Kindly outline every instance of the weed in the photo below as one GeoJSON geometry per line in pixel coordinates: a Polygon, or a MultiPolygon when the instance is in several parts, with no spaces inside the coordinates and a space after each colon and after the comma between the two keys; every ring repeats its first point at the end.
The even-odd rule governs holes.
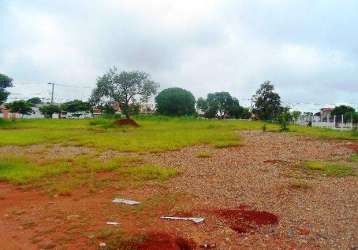
{"type": "Polygon", "coordinates": [[[262,131],[265,132],[266,132],[267,129],[266,124],[265,122],[262,127],[262,131]]]}
{"type": "Polygon", "coordinates": [[[154,165],[141,165],[143,166],[122,168],[118,170],[119,173],[126,176],[130,176],[130,177],[140,181],[156,180],[163,181],[168,180],[168,179],[177,175],[177,171],[173,168],[154,165]]]}
{"type": "Polygon", "coordinates": [[[200,152],[195,156],[198,158],[210,158],[214,155],[212,153],[204,151],[200,152]]]}
{"type": "Polygon", "coordinates": [[[294,181],[293,181],[289,183],[289,187],[293,189],[300,189],[307,190],[305,189],[310,189],[313,187],[310,184],[305,181],[300,180],[296,180],[294,181]]]}
{"type": "Polygon", "coordinates": [[[310,171],[319,172],[327,176],[342,177],[355,175],[355,172],[351,165],[346,164],[330,162],[318,161],[308,161],[303,164],[305,169],[310,171]]]}
{"type": "Polygon", "coordinates": [[[18,184],[25,184],[30,182],[41,178],[46,177],[52,176],[64,173],[69,171],[67,164],[47,165],[43,166],[39,166],[20,158],[10,157],[6,157],[2,156],[0,159],[0,180],[9,181],[18,184]]]}
{"type": "Polygon", "coordinates": [[[215,144],[215,147],[218,148],[223,148],[236,147],[241,145],[240,142],[236,141],[223,141],[225,142],[220,142],[215,144]]]}
{"type": "Polygon", "coordinates": [[[358,154],[355,154],[353,155],[348,159],[353,162],[358,162],[358,154]]]}

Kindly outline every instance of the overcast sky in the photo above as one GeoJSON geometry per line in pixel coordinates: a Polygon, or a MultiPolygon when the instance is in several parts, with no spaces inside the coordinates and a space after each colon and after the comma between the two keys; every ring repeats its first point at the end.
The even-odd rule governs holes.
{"type": "Polygon", "coordinates": [[[208,92],[227,91],[239,98],[242,104],[248,105],[248,100],[263,81],[271,80],[286,104],[304,103],[296,107],[311,109],[330,104],[351,103],[358,107],[358,0],[166,0],[15,0],[0,0],[0,72],[12,77],[16,86],[11,90],[13,98],[26,98],[32,96],[49,97],[50,86],[46,83],[53,82],[63,85],[56,86],[56,100],[61,101],[75,98],[86,99],[99,76],[105,73],[110,67],[115,66],[122,70],[142,70],[151,74],[152,79],[160,83],[161,89],[177,86],[191,90],[196,97],[205,96],[208,92]]]}

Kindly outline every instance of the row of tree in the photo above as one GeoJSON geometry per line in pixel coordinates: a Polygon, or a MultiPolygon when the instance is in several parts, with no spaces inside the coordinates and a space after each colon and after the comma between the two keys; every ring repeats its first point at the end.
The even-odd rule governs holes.
{"type": "MultiPolygon", "coordinates": [[[[289,112],[288,108],[282,106],[279,94],[274,91],[274,87],[270,81],[265,81],[252,97],[252,105],[251,110],[241,106],[238,99],[232,96],[227,92],[221,92],[209,93],[206,98],[200,97],[197,101],[190,91],[180,88],[169,88],[162,91],[155,97],[156,109],[157,113],[164,115],[178,116],[189,115],[200,115],[209,118],[249,118],[251,117],[262,120],[279,120],[286,116],[290,119],[297,118],[299,112],[289,112]]],[[[40,110],[46,117],[52,117],[53,113],[70,112],[91,111],[96,108],[109,113],[114,112],[113,103],[117,104],[124,115],[128,118],[133,114],[138,113],[140,106],[147,102],[152,96],[156,95],[159,85],[151,79],[149,74],[140,71],[120,72],[114,67],[105,74],[97,79],[96,87],[93,91],[88,103],[77,100],[72,101],[59,105],[41,105],[40,110]]],[[[8,108],[13,112],[24,114],[29,114],[33,106],[41,103],[40,98],[33,98],[26,101],[17,101],[7,104],[8,108]]],[[[4,75],[0,74],[0,105],[5,101],[9,94],[5,89],[12,86],[12,79],[4,75]]],[[[350,107],[337,107],[331,114],[336,115],[343,114],[346,118],[358,116],[354,109],[350,107]]]]}
{"type": "MultiPolygon", "coordinates": [[[[61,112],[62,111],[69,112],[88,111],[96,107],[108,112],[114,112],[113,103],[117,103],[121,111],[127,118],[131,115],[139,112],[139,106],[148,101],[150,97],[156,95],[159,84],[151,80],[149,74],[137,71],[125,72],[127,71],[118,72],[117,68],[112,68],[105,74],[97,79],[96,87],[93,91],[89,103],[76,100],[59,105],[42,105],[39,110],[47,117],[52,117],[52,114],[61,112]]],[[[249,109],[241,106],[238,99],[232,96],[227,92],[217,92],[208,94],[206,98],[200,98],[196,100],[192,93],[181,88],[169,88],[160,92],[155,98],[156,106],[156,110],[159,114],[176,116],[189,115],[196,115],[198,110],[199,115],[209,118],[247,118],[252,117],[249,109]]],[[[258,119],[268,120],[276,118],[282,111],[280,96],[274,92],[274,86],[268,81],[263,84],[253,97],[254,105],[252,109],[252,113],[258,119]]],[[[35,98],[25,101],[15,101],[6,105],[10,110],[21,114],[30,114],[33,106],[41,103],[41,99],[35,98]]],[[[12,86],[12,79],[4,75],[0,75],[0,104],[4,102],[9,94],[5,89],[12,86]]]]}
{"type": "Polygon", "coordinates": [[[27,100],[20,100],[11,102],[6,104],[6,107],[13,113],[18,113],[22,115],[29,115],[33,113],[33,107],[38,106],[41,113],[47,118],[52,118],[53,114],[57,113],[59,114],[63,112],[68,112],[72,113],[81,112],[85,112],[90,111],[90,106],[88,102],[84,102],[80,100],[75,100],[63,103],[59,105],[53,104],[43,104],[40,98],[36,97],[27,100]]]}
{"type": "MultiPolygon", "coordinates": [[[[196,110],[205,117],[210,118],[249,118],[251,115],[249,109],[241,106],[238,99],[232,96],[227,92],[218,92],[208,94],[206,98],[200,98],[196,101],[192,93],[182,88],[169,88],[160,92],[155,99],[156,105],[156,109],[159,114],[176,116],[187,115],[193,115],[197,113],[196,110]]],[[[131,107],[137,106],[146,101],[152,96],[156,94],[160,85],[151,80],[149,75],[143,72],[134,71],[130,72],[118,72],[116,68],[112,68],[106,74],[98,78],[97,85],[92,94],[90,102],[93,106],[106,107],[109,103],[114,101],[119,104],[121,110],[128,119],[131,114],[131,107]]],[[[274,86],[267,80],[260,88],[253,97],[254,105],[252,112],[259,119],[267,120],[276,118],[284,109],[281,106],[280,96],[274,92],[274,86]]]]}

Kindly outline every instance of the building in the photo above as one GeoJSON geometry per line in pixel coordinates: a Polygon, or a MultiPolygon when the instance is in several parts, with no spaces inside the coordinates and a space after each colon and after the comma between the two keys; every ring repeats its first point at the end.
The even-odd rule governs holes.
{"type": "Polygon", "coordinates": [[[320,112],[320,116],[321,122],[329,122],[333,121],[334,118],[333,117],[331,114],[333,110],[333,108],[321,108],[320,112]]]}
{"type": "Polygon", "coordinates": [[[33,119],[44,118],[38,107],[33,107],[32,110],[31,114],[25,115],[24,115],[17,113],[13,113],[9,110],[3,105],[1,106],[0,107],[0,118],[7,119],[15,119],[19,118],[28,119],[33,119]]]}
{"type": "Polygon", "coordinates": [[[11,118],[10,117],[10,113],[8,109],[3,105],[1,105],[0,108],[0,118],[7,119],[11,118]]]}

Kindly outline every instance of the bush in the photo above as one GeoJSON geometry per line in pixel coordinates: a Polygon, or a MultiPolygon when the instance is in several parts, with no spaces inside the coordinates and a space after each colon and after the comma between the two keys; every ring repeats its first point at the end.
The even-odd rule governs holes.
{"type": "Polygon", "coordinates": [[[267,128],[265,122],[262,127],[262,131],[265,132],[266,132],[267,128]]]}
{"type": "Polygon", "coordinates": [[[184,89],[180,88],[169,88],[160,92],[155,99],[157,112],[163,115],[174,116],[195,115],[195,98],[192,93],[184,89]]]}
{"type": "Polygon", "coordinates": [[[41,113],[47,118],[52,118],[53,114],[58,113],[62,112],[61,111],[60,107],[57,105],[51,104],[47,104],[49,105],[45,105],[39,108],[41,113]]]}
{"type": "Polygon", "coordinates": [[[285,131],[289,131],[289,127],[288,126],[291,120],[291,118],[292,118],[290,113],[286,111],[282,112],[278,117],[278,121],[280,126],[280,130],[281,132],[285,131]]]}

